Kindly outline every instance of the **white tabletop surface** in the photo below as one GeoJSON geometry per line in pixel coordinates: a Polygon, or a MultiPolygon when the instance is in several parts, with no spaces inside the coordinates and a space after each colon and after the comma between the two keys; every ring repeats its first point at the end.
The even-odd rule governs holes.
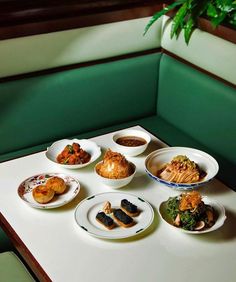
{"type": "MultiPolygon", "coordinates": [[[[95,163],[87,167],[77,170],[69,170],[61,168],[47,160],[44,152],[38,153],[21,158],[6,162],[0,164],[0,211],[45,271],[52,281],[58,282],[62,281],[101,282],[107,281],[112,282],[134,282],[173,282],[194,281],[235,282],[236,276],[236,193],[228,188],[216,179],[204,187],[200,188],[200,192],[225,206],[227,218],[224,226],[215,232],[199,235],[191,235],[180,232],[162,222],[157,212],[159,204],[164,200],[177,193],[169,188],[152,180],[144,171],[144,161],[147,155],[152,151],[165,146],[160,140],[152,136],[152,142],[141,156],[126,158],[137,165],[137,174],[129,185],[116,191],[132,193],[145,199],[151,204],[155,212],[155,220],[149,229],[135,237],[121,240],[106,240],[92,237],[78,227],[74,219],[74,212],[77,204],[87,196],[104,192],[110,192],[111,189],[98,182],[93,171],[95,163]],[[62,172],[76,177],[81,185],[81,190],[77,197],[70,203],[62,207],[49,210],[41,210],[30,207],[18,196],[17,189],[20,183],[28,177],[45,172],[62,172]]],[[[112,133],[91,139],[101,146],[104,152],[106,148],[114,149],[112,142],[112,133]]],[[[137,125],[137,129],[144,130],[137,125]]]]}

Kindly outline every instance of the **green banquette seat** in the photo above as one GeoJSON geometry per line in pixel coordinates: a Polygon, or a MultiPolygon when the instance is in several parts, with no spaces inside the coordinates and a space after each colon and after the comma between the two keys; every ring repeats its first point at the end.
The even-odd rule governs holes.
{"type": "Polygon", "coordinates": [[[25,266],[17,256],[12,252],[2,252],[4,253],[0,253],[0,281],[5,282],[31,282],[35,281],[25,266]]]}
{"type": "Polygon", "coordinates": [[[187,146],[201,149],[211,154],[216,158],[220,165],[219,178],[232,187],[236,187],[236,180],[232,177],[236,167],[236,127],[236,117],[235,113],[236,101],[235,89],[165,54],[155,53],[81,68],[63,71],[0,83],[0,100],[2,107],[0,115],[1,125],[1,136],[0,159],[2,161],[45,149],[50,143],[61,138],[70,137],[86,138],[125,127],[140,124],[172,146],[187,146]]]}

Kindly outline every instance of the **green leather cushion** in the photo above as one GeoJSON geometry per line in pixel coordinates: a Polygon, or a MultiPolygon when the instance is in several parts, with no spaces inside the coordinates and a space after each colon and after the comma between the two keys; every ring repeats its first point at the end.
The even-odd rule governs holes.
{"type": "Polygon", "coordinates": [[[158,69],[161,54],[151,54],[82,68],[8,82],[0,83],[0,102],[1,106],[0,117],[0,138],[1,142],[0,151],[1,155],[48,142],[76,134],[82,133],[136,119],[151,115],[156,112],[156,97],[158,69]]]}
{"type": "Polygon", "coordinates": [[[236,185],[236,180],[233,179],[234,171],[236,171],[236,116],[235,112],[236,106],[236,94],[235,89],[185,64],[184,64],[169,56],[163,54],[160,64],[158,94],[158,102],[157,104],[158,114],[169,123],[190,137],[198,142],[210,153],[216,157],[220,164],[220,169],[226,177],[228,182],[232,185],[236,185]]]}
{"type": "Polygon", "coordinates": [[[0,254],[0,281],[5,282],[22,282],[35,281],[29,273],[24,265],[19,259],[13,252],[6,252],[0,254]]]}

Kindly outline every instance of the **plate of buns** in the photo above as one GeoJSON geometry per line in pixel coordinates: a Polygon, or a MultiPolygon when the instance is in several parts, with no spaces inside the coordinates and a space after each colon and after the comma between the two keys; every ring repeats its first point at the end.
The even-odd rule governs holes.
{"type": "Polygon", "coordinates": [[[80,190],[80,186],[79,181],[71,176],[60,173],[43,173],[28,178],[21,183],[18,188],[18,194],[21,199],[26,203],[31,206],[35,208],[46,209],[56,208],[62,206],[66,204],[76,197],[80,190]]]}
{"type": "Polygon", "coordinates": [[[106,192],[107,193],[96,194],[85,199],[79,203],[75,211],[75,221],[80,228],[88,234],[99,238],[108,239],[121,239],[134,236],[146,230],[151,224],[154,218],[154,213],[153,209],[149,203],[143,199],[134,195],[128,193],[106,192]]]}

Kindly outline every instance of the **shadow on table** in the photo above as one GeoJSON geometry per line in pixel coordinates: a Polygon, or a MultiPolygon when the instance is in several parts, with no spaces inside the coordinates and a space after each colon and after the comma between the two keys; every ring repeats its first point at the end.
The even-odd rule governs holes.
{"type": "Polygon", "coordinates": [[[159,149],[165,148],[165,146],[161,143],[159,142],[161,141],[156,140],[152,140],[148,146],[144,153],[146,156],[148,155],[152,152],[159,149]]]}
{"type": "Polygon", "coordinates": [[[225,185],[217,179],[214,179],[205,185],[201,187],[199,187],[199,192],[200,190],[201,194],[206,194],[207,196],[216,195],[231,193],[233,192],[225,185]]]}
{"type": "Polygon", "coordinates": [[[58,212],[62,212],[68,210],[74,210],[79,203],[87,197],[89,196],[87,190],[87,188],[86,190],[83,184],[82,186],[80,182],[81,187],[80,185],[80,191],[79,193],[72,201],[65,205],[58,208],[57,209],[58,212]]]}
{"type": "Polygon", "coordinates": [[[236,237],[236,228],[235,230],[236,222],[236,213],[228,209],[226,209],[226,215],[227,217],[223,226],[219,229],[211,233],[197,235],[196,238],[201,240],[204,241],[215,243],[217,242],[234,240],[236,237]]]}

